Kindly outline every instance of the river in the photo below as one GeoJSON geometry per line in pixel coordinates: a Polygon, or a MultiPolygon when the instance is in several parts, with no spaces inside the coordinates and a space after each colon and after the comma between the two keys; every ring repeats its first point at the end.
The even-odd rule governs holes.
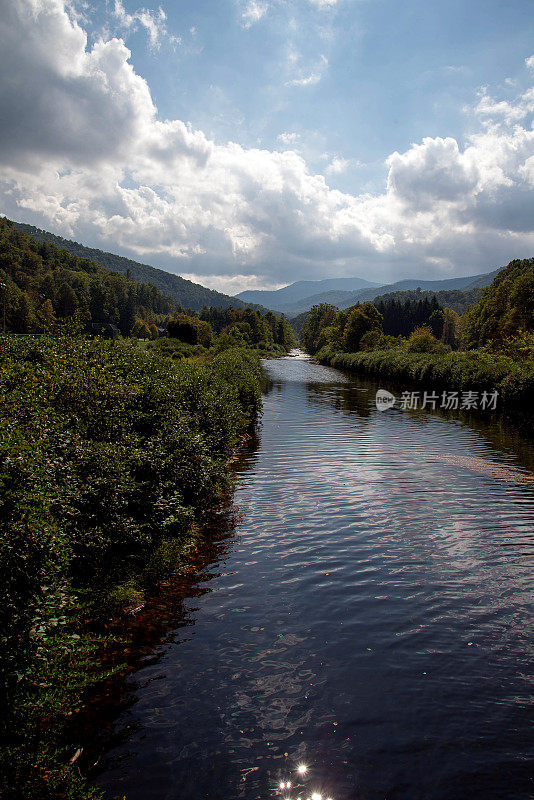
{"type": "Polygon", "coordinates": [[[235,504],[240,511],[231,529],[221,521],[184,592],[167,611],[174,621],[155,653],[128,678],[129,702],[114,719],[115,736],[95,779],[108,798],[135,800],[175,800],[287,798],[349,800],[525,800],[533,797],[531,724],[532,664],[531,616],[534,501],[534,447],[505,429],[491,412],[471,420],[424,411],[376,410],[376,385],[316,364],[301,355],[264,362],[270,380],[260,435],[239,466],[235,504]]]}

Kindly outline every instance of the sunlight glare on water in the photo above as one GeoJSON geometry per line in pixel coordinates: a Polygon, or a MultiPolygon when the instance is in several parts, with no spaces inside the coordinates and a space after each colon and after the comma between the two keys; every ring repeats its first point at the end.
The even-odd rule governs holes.
{"type": "Polygon", "coordinates": [[[161,648],[158,656],[130,679],[131,704],[116,721],[117,741],[103,761],[98,783],[109,797],[139,800],[290,797],[294,800],[463,800],[532,800],[531,677],[532,534],[534,517],[533,450],[490,417],[470,420],[424,412],[376,411],[376,386],[297,357],[266,362],[269,383],[260,438],[240,468],[235,501],[241,513],[232,538],[226,533],[209,565],[200,566],[196,590],[183,598],[183,622],[161,648]]]}

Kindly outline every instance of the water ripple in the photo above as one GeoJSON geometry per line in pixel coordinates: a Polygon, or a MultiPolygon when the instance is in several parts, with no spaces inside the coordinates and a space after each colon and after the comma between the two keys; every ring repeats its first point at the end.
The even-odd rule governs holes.
{"type": "Polygon", "coordinates": [[[110,755],[98,780],[109,796],[132,800],[301,797],[372,800],[528,799],[534,796],[529,764],[533,753],[528,731],[532,647],[530,634],[534,505],[533,449],[507,435],[496,420],[474,422],[427,413],[379,413],[373,405],[376,386],[299,358],[267,362],[272,387],[266,399],[259,450],[242,471],[236,497],[242,515],[222,561],[202,582],[204,592],[184,601],[185,613],[195,620],[195,627],[179,628],[159,659],[137,673],[136,703],[118,720],[118,727],[132,732],[110,755]]]}

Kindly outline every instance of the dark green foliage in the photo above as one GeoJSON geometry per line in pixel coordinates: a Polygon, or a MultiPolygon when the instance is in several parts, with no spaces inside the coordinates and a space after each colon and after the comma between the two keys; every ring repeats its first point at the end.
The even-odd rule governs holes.
{"type": "Polygon", "coordinates": [[[421,296],[422,292],[406,292],[397,294],[411,294],[416,296],[412,299],[408,298],[400,299],[394,295],[389,298],[380,297],[373,302],[383,318],[382,327],[385,334],[396,336],[400,335],[407,336],[418,327],[429,323],[432,316],[441,309],[436,297],[421,296]]]}
{"type": "MultiPolygon", "coordinates": [[[[456,311],[459,315],[464,314],[468,307],[479,301],[483,292],[483,288],[461,289],[452,289],[436,291],[426,290],[419,289],[404,290],[392,292],[378,296],[373,301],[375,305],[382,304],[386,305],[392,302],[399,303],[402,307],[405,303],[416,304],[421,301],[426,301],[430,303],[435,300],[438,307],[449,307],[456,311]]],[[[423,324],[428,320],[422,319],[415,324],[423,324]]]]}
{"type": "Polygon", "coordinates": [[[371,302],[358,305],[348,310],[347,317],[343,332],[343,348],[350,352],[353,352],[359,349],[361,338],[367,333],[374,330],[381,331],[382,316],[378,310],[371,302]]]}
{"type": "Polygon", "coordinates": [[[249,304],[192,282],[172,273],[107,252],[85,246],[77,242],[65,239],[48,232],[23,223],[12,222],[13,226],[36,241],[51,244],[82,259],[98,264],[110,271],[125,276],[127,279],[154,286],[162,293],[184,307],[196,311],[200,310],[203,306],[244,308],[248,306],[258,309],[263,308],[255,304],[249,304]]]}
{"type": "Polygon", "coordinates": [[[184,314],[177,314],[167,323],[167,331],[169,337],[178,339],[184,343],[194,345],[199,344],[207,348],[213,343],[213,331],[209,323],[196,317],[188,316],[184,314]]]}
{"type": "Polygon", "coordinates": [[[479,347],[490,343],[494,346],[500,346],[508,337],[519,336],[523,332],[534,333],[534,258],[522,260],[515,260],[509,263],[507,267],[500,271],[490,286],[484,289],[482,297],[478,304],[470,309],[467,315],[465,342],[467,347],[479,347]]]}
{"type": "Polygon", "coordinates": [[[3,328],[3,315],[5,302],[6,330],[18,333],[45,332],[53,327],[54,321],[69,318],[77,311],[88,331],[98,332],[103,325],[114,325],[125,336],[129,336],[136,319],[149,322],[154,316],[166,315],[175,309],[174,301],[165,296],[153,285],[141,284],[110,272],[99,264],[80,257],[49,243],[36,241],[18,230],[7,220],[0,217],[0,282],[5,283],[7,288],[0,290],[0,324],[3,328]]]}
{"type": "Polygon", "coordinates": [[[250,309],[218,308],[203,308],[199,315],[201,320],[208,322],[216,333],[221,335],[220,347],[233,346],[237,345],[256,348],[266,352],[286,352],[296,344],[292,328],[283,314],[278,316],[270,311],[264,313],[250,309]]]}
{"type": "Polygon", "coordinates": [[[320,304],[315,306],[308,312],[306,321],[301,330],[300,335],[300,340],[303,347],[307,352],[313,354],[323,347],[324,347],[327,341],[325,333],[326,329],[332,324],[338,311],[337,307],[327,304],[320,304]]]}
{"type": "Polygon", "coordinates": [[[214,357],[203,366],[183,362],[172,364],[133,340],[85,340],[65,335],[54,339],[44,336],[39,339],[0,337],[0,512],[3,522],[0,538],[0,573],[3,585],[0,619],[2,661],[0,665],[2,738],[8,746],[2,753],[0,792],[4,798],[82,797],[83,790],[67,760],[77,745],[64,752],[57,737],[67,713],[82,695],[96,668],[91,664],[95,641],[84,622],[85,613],[95,616],[106,597],[125,595],[114,587],[158,575],[153,555],[161,550],[178,553],[189,537],[193,521],[201,519],[226,485],[226,463],[244,429],[257,419],[261,406],[259,358],[252,352],[231,350],[214,357]]]}

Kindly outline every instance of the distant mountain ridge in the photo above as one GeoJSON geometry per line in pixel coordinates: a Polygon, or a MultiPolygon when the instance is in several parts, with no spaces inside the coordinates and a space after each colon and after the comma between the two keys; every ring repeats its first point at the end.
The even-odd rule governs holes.
{"type": "Polygon", "coordinates": [[[240,300],[208,288],[163,270],[115,254],[84,246],[78,242],[66,239],[52,233],[27,224],[11,221],[14,227],[39,242],[48,242],[81,258],[85,258],[97,263],[111,271],[123,275],[130,274],[132,279],[141,283],[154,285],[164,294],[172,298],[184,307],[199,311],[203,306],[245,308],[246,306],[266,311],[256,304],[240,300]]]}
{"type": "Polygon", "coordinates": [[[299,281],[277,290],[246,290],[235,296],[242,301],[260,303],[264,304],[272,302],[289,304],[316,294],[320,291],[340,291],[351,292],[365,288],[376,287],[380,285],[358,277],[342,278],[325,279],[316,281],[310,280],[299,281]]]}
{"type": "MultiPolygon", "coordinates": [[[[237,296],[242,299],[244,294],[248,296],[253,294],[257,297],[263,294],[269,295],[269,304],[271,308],[292,317],[297,316],[309,310],[312,306],[322,303],[328,303],[337,306],[341,309],[347,308],[359,302],[371,301],[384,294],[389,294],[394,292],[419,289],[434,292],[480,288],[490,285],[500,269],[491,272],[469,276],[438,280],[406,279],[390,284],[382,285],[376,284],[351,291],[344,290],[339,288],[325,287],[331,281],[303,281],[273,292],[244,292],[237,296]],[[323,291],[316,293],[291,301],[286,299],[291,293],[293,286],[308,285],[323,286],[323,291]]],[[[352,279],[331,279],[336,283],[354,280],[364,282],[363,279],[356,278],[352,279]]]]}

